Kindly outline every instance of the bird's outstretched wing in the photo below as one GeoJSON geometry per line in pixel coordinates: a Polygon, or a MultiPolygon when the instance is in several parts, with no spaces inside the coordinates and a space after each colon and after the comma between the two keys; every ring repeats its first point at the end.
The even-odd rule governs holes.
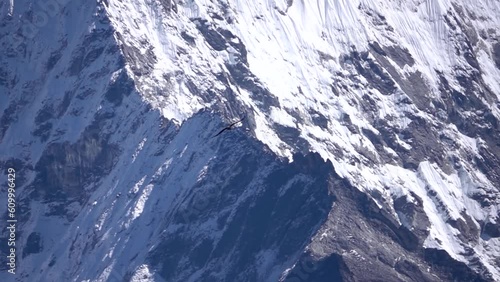
{"type": "Polygon", "coordinates": [[[220,131],[214,136],[212,137],[216,137],[226,130],[228,130],[228,127],[225,128],[220,131]]]}
{"type": "Polygon", "coordinates": [[[226,130],[231,130],[237,123],[241,122],[246,118],[244,117],[239,120],[230,124],[216,134],[214,137],[216,137],[226,130]]]}

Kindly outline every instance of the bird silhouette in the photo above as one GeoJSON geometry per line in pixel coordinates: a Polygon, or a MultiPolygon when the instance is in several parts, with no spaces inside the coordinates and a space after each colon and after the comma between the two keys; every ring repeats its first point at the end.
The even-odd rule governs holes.
{"type": "Polygon", "coordinates": [[[222,133],[227,130],[229,130],[233,129],[233,127],[237,124],[241,122],[246,118],[244,117],[239,120],[228,125],[216,134],[214,137],[216,137],[222,133]]]}

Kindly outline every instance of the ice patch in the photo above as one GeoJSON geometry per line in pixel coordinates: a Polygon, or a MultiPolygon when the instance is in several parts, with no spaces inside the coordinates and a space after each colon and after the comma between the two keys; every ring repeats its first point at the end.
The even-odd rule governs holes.
{"type": "Polygon", "coordinates": [[[139,144],[136,149],[132,157],[132,163],[135,162],[136,159],[139,154],[142,150],[146,141],[147,141],[147,138],[144,138],[139,144]]]}
{"type": "Polygon", "coordinates": [[[154,186],[155,185],[150,184],[145,186],[143,190],[132,211],[131,212],[131,220],[133,220],[140,216],[144,209],[145,204],[154,186]]]}

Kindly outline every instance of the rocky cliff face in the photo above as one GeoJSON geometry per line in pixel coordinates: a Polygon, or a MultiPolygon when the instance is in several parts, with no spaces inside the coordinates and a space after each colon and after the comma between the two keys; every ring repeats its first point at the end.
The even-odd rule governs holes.
{"type": "MultiPolygon", "coordinates": [[[[500,280],[500,137],[499,126],[500,110],[500,3],[493,1],[214,1],[98,1],[84,4],[73,0],[0,2],[0,168],[16,170],[17,263],[15,276],[7,272],[6,255],[1,257],[1,281],[491,281],[500,280]],[[242,125],[213,138],[228,123],[245,115],[242,125]]],[[[7,242],[2,239],[2,254],[9,252],[7,242]]],[[[8,238],[4,219],[2,238],[8,238]]],[[[6,189],[1,189],[1,199],[7,199],[6,189]]]]}

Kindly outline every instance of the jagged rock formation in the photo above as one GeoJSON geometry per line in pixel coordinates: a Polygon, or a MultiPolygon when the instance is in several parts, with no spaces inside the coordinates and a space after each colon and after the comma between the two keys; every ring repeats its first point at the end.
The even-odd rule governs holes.
{"type": "MultiPolygon", "coordinates": [[[[17,264],[16,275],[0,272],[0,281],[491,281],[500,280],[500,133],[499,126],[500,110],[500,3],[493,1],[364,1],[162,1],[110,0],[85,3],[69,0],[35,1],[20,0],[0,2],[0,169],[15,167],[18,205],[17,264]],[[245,114],[243,126],[212,138],[227,123],[245,114]]],[[[6,270],[5,256],[1,258],[1,270],[6,270]]],[[[0,249],[7,254],[8,245],[2,243],[0,249]]]]}

